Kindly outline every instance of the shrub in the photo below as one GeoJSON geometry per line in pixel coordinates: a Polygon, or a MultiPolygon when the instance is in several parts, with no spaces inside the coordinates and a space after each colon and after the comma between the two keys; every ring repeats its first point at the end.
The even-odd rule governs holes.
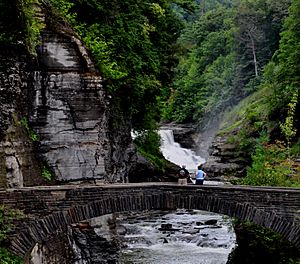
{"type": "Polygon", "coordinates": [[[7,237],[7,235],[12,229],[14,225],[13,222],[14,220],[19,218],[22,217],[22,213],[18,210],[14,210],[10,209],[3,205],[0,205],[0,256],[1,264],[19,264],[23,263],[21,259],[19,257],[15,256],[6,249],[4,247],[4,243],[7,237]]]}
{"type": "Polygon", "coordinates": [[[268,144],[268,137],[264,133],[257,141],[255,152],[252,156],[252,163],[251,167],[247,171],[247,176],[242,180],[242,184],[250,185],[254,185],[275,186],[290,186],[292,183],[292,179],[291,177],[293,173],[292,168],[292,162],[289,156],[289,152],[282,142],[278,141],[273,144],[268,144]]]}
{"type": "Polygon", "coordinates": [[[0,254],[1,264],[21,264],[23,263],[22,259],[14,255],[4,248],[1,248],[0,246],[0,254]]]}
{"type": "Polygon", "coordinates": [[[42,168],[42,177],[49,181],[53,180],[52,179],[52,174],[49,168],[48,167],[48,166],[43,165],[42,168]]]}
{"type": "Polygon", "coordinates": [[[28,135],[32,141],[38,141],[38,136],[36,132],[29,126],[28,119],[25,117],[24,117],[20,120],[20,124],[26,129],[28,135]]]}
{"type": "Polygon", "coordinates": [[[156,168],[160,169],[164,169],[165,163],[165,161],[159,149],[160,149],[160,137],[156,131],[151,130],[149,131],[145,131],[141,133],[135,138],[134,142],[137,148],[141,155],[142,155],[150,161],[156,168]]]}

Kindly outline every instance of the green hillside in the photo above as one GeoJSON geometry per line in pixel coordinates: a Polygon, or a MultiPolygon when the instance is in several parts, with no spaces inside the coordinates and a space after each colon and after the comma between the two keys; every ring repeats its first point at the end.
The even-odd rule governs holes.
{"type": "Polygon", "coordinates": [[[162,113],[163,119],[181,122],[196,122],[203,131],[212,121],[217,119],[222,121],[220,134],[230,135],[230,141],[238,146],[241,151],[250,157],[250,162],[246,179],[241,183],[255,185],[274,185],[299,186],[300,173],[299,164],[300,151],[299,134],[299,47],[300,43],[299,34],[299,18],[300,6],[299,1],[274,1],[247,0],[235,2],[230,6],[220,5],[202,14],[192,22],[188,23],[178,41],[183,48],[172,89],[167,99],[163,101],[164,107],[162,113]]]}

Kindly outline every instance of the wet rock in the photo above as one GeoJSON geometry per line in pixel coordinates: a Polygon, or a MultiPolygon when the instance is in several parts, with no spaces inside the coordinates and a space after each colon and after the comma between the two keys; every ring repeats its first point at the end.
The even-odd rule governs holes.
{"type": "Polygon", "coordinates": [[[185,229],[187,230],[183,230],[182,233],[185,234],[192,234],[190,235],[198,234],[200,231],[200,229],[185,229]]]}
{"type": "Polygon", "coordinates": [[[218,220],[214,219],[211,219],[206,221],[203,223],[206,225],[216,225],[218,220]]]}
{"type": "Polygon", "coordinates": [[[161,229],[171,229],[172,228],[172,224],[168,224],[170,223],[166,224],[161,224],[161,229]]]}
{"type": "Polygon", "coordinates": [[[170,232],[174,231],[178,231],[181,230],[177,228],[173,228],[172,225],[173,224],[169,224],[170,223],[166,224],[161,224],[161,227],[157,229],[160,231],[170,231],[170,232]]]}
{"type": "Polygon", "coordinates": [[[73,243],[73,248],[77,248],[77,261],[82,261],[78,263],[92,263],[97,264],[114,263],[118,263],[118,253],[119,247],[113,242],[108,241],[105,239],[100,237],[92,230],[85,230],[73,229],[72,233],[73,243]]]}
{"type": "Polygon", "coordinates": [[[127,232],[127,231],[126,227],[122,226],[117,226],[116,229],[116,233],[119,235],[124,236],[127,232]]]}
{"type": "Polygon", "coordinates": [[[195,129],[191,126],[187,126],[185,127],[175,128],[173,131],[174,136],[174,140],[180,144],[181,146],[181,147],[189,149],[195,149],[195,145],[196,145],[194,138],[195,134],[195,129]]]}

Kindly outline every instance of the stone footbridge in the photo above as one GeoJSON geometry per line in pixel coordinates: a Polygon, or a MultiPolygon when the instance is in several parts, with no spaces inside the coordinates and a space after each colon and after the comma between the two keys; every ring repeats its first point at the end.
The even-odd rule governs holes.
{"type": "Polygon", "coordinates": [[[250,221],[273,230],[291,242],[300,250],[300,189],[252,187],[221,185],[214,186],[210,185],[198,186],[192,185],[182,186],[172,183],[142,183],[138,184],[105,184],[89,186],[70,185],[29,188],[9,189],[0,191],[0,202],[12,208],[22,209],[26,217],[17,224],[15,231],[10,235],[11,249],[15,254],[25,258],[36,244],[47,241],[48,237],[59,231],[65,232],[70,225],[99,216],[116,212],[151,210],[170,210],[179,208],[192,209],[198,209],[218,213],[241,219],[250,221]]]}

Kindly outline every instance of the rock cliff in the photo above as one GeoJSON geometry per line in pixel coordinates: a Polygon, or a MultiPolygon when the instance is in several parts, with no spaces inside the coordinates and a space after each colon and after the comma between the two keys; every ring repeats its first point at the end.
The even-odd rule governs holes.
{"type": "Polygon", "coordinates": [[[40,5],[37,16],[46,24],[41,33],[41,43],[37,49],[37,57],[33,59],[29,57],[24,48],[14,52],[1,51],[0,86],[0,186],[5,187],[27,186],[48,183],[45,178],[52,178],[52,182],[60,182],[87,179],[109,181],[121,181],[129,168],[131,160],[135,160],[135,151],[132,145],[130,133],[131,127],[128,117],[120,117],[122,121],[118,123],[114,122],[115,112],[106,91],[103,79],[97,70],[88,52],[79,38],[66,26],[57,22],[55,26],[51,25],[52,17],[46,6],[40,5]]]}
{"type": "Polygon", "coordinates": [[[209,149],[209,155],[203,167],[207,174],[209,179],[214,180],[226,180],[239,178],[245,176],[246,171],[246,167],[249,162],[247,159],[246,155],[239,150],[237,145],[229,142],[228,135],[222,136],[219,135],[215,136],[209,149]]]}
{"type": "Polygon", "coordinates": [[[107,100],[102,84],[102,77],[94,71],[94,67],[86,67],[87,63],[82,63],[84,57],[79,48],[83,44],[71,37],[53,32],[49,31],[44,31],[42,35],[42,43],[39,48],[38,53],[38,63],[32,73],[32,83],[31,87],[32,97],[30,119],[33,129],[39,136],[40,145],[39,150],[40,154],[44,157],[48,165],[52,170],[58,180],[71,180],[85,178],[103,178],[106,173],[105,168],[104,157],[108,155],[108,140],[106,133],[108,129],[107,100]]]}
{"type": "Polygon", "coordinates": [[[200,131],[190,124],[181,125],[171,124],[167,125],[165,124],[161,127],[165,128],[172,129],[174,134],[174,138],[176,142],[180,143],[180,145],[193,150],[205,160],[204,167],[203,167],[208,176],[209,180],[226,180],[239,178],[245,176],[246,168],[249,163],[249,155],[241,151],[236,143],[231,143],[230,140],[231,135],[225,134],[217,134],[218,128],[209,129],[200,131]]]}

